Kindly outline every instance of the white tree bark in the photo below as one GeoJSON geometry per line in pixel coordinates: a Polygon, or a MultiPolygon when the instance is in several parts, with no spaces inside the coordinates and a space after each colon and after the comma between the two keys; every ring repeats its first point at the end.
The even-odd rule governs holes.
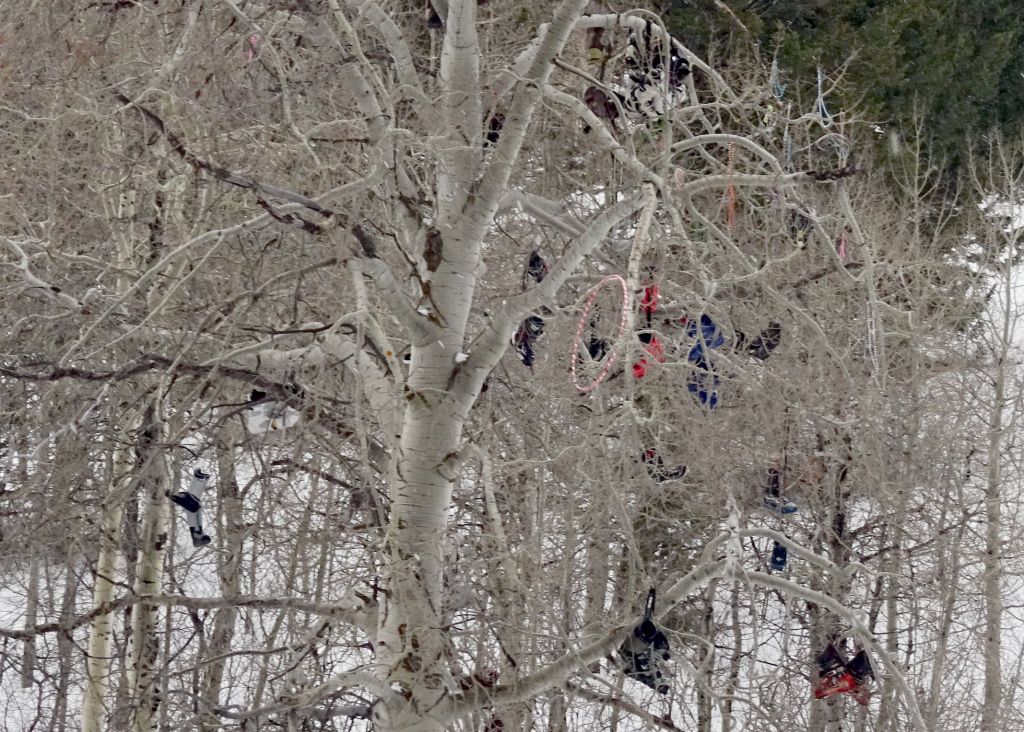
{"type": "MultiPolygon", "coordinates": [[[[127,447],[120,447],[114,451],[109,479],[110,489],[102,507],[100,532],[98,538],[99,551],[96,566],[92,606],[93,612],[113,602],[119,568],[123,497],[124,488],[129,481],[130,460],[127,447]]],[[[86,668],[86,686],[82,712],[82,732],[103,732],[107,693],[110,682],[111,646],[114,632],[112,611],[96,615],[90,624],[86,668]]]]}
{"type": "MultiPolygon", "coordinates": [[[[26,630],[33,628],[37,623],[39,601],[41,561],[37,558],[30,561],[25,614],[25,624],[26,630]]],[[[29,638],[24,643],[21,670],[21,684],[24,689],[32,686],[36,663],[36,657],[35,638],[29,638]]]]}
{"type": "Polygon", "coordinates": [[[162,594],[163,562],[167,541],[167,523],[169,503],[165,495],[168,483],[168,467],[160,443],[165,433],[157,409],[150,407],[144,411],[137,446],[138,481],[143,494],[143,523],[140,535],[140,552],[133,592],[140,600],[133,605],[131,620],[131,649],[129,671],[129,682],[133,711],[131,723],[133,732],[148,732],[155,728],[160,702],[157,686],[160,645],[159,630],[159,605],[146,601],[146,597],[162,594]]]}

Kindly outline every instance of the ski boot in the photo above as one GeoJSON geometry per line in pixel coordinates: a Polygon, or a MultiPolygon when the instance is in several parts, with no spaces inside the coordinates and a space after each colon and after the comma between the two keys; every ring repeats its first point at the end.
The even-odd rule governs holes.
{"type": "Polygon", "coordinates": [[[846,668],[857,682],[855,688],[851,690],[850,695],[862,706],[867,705],[870,697],[869,682],[874,676],[873,669],[865,651],[862,649],[846,664],[846,668]]]}
{"type": "Polygon", "coordinates": [[[822,699],[837,694],[851,692],[857,687],[858,683],[855,677],[846,667],[846,662],[833,645],[829,644],[826,648],[816,659],[819,672],[819,680],[814,688],[813,693],[815,699],[822,699]]]}

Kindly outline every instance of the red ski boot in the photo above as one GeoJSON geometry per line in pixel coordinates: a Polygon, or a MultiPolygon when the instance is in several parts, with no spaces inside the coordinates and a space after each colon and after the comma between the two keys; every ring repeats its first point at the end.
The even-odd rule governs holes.
{"type": "Polygon", "coordinates": [[[851,692],[858,687],[858,683],[852,674],[844,670],[840,670],[821,677],[814,689],[814,699],[821,699],[838,694],[851,692]]]}

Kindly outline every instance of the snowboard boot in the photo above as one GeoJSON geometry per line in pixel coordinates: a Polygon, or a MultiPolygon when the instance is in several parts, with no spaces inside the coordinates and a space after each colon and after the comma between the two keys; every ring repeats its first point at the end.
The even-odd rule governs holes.
{"type": "Polygon", "coordinates": [[[200,503],[198,499],[187,491],[183,491],[176,494],[168,494],[171,501],[185,510],[190,513],[196,513],[200,508],[200,503]]]}
{"type": "Polygon", "coordinates": [[[201,529],[190,528],[190,531],[193,547],[200,548],[205,546],[211,543],[211,537],[201,529]]]}
{"type": "Polygon", "coordinates": [[[781,572],[786,569],[788,558],[788,551],[786,547],[776,542],[773,548],[769,565],[770,571],[777,572],[781,572]]]}
{"type": "Polygon", "coordinates": [[[797,505],[781,495],[782,478],[782,474],[779,468],[774,465],[768,469],[767,477],[763,485],[764,495],[764,505],[767,509],[780,514],[789,514],[796,513],[798,509],[797,505]]]}
{"type": "Polygon", "coordinates": [[[780,323],[772,322],[745,346],[748,354],[759,360],[766,360],[781,342],[782,331],[780,323]]]}
{"type": "Polygon", "coordinates": [[[794,503],[783,497],[766,494],[764,498],[764,506],[770,511],[784,515],[788,515],[798,512],[798,506],[794,503]]]}

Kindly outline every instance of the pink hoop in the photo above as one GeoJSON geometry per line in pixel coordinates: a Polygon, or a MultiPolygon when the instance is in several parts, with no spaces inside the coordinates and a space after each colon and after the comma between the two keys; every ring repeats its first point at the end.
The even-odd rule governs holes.
{"type": "Polygon", "coordinates": [[[599,281],[591,290],[580,316],[571,352],[570,370],[575,388],[582,394],[588,393],[596,388],[607,376],[617,359],[617,355],[613,349],[611,354],[607,357],[601,370],[589,384],[581,385],[577,377],[577,365],[580,343],[587,319],[597,297],[604,285],[613,282],[618,282],[621,289],[623,303],[620,317],[618,333],[615,338],[616,343],[621,340],[627,327],[627,321],[630,304],[630,295],[628,285],[625,279],[619,275],[608,275],[599,281]]]}

